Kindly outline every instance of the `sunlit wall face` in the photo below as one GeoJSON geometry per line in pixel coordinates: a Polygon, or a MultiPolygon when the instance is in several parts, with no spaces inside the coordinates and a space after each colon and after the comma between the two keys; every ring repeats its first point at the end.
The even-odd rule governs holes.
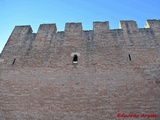
{"type": "Polygon", "coordinates": [[[93,0],[81,0],[77,1],[73,0],[68,1],[64,0],[48,0],[47,2],[44,0],[33,0],[35,1],[29,0],[25,1],[19,0],[0,0],[0,4],[1,8],[0,13],[0,52],[1,52],[13,29],[15,25],[31,25],[33,30],[33,32],[37,32],[39,24],[46,23],[56,23],[58,31],[63,31],[66,22],[82,22],[83,24],[83,29],[88,30],[92,29],[92,22],[95,21],[110,21],[110,28],[118,28],[118,24],[120,20],[133,20],[137,21],[139,27],[143,27],[145,23],[146,19],[159,19],[160,8],[159,7],[160,1],[156,0],[152,1],[147,0],[137,1],[132,1],[122,0],[124,1],[116,0],[99,1],[93,0]]]}

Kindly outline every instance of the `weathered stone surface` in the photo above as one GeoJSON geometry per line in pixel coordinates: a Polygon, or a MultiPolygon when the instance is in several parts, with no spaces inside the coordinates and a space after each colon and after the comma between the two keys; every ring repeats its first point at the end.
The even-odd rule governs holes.
{"type": "Polygon", "coordinates": [[[117,117],[118,113],[131,114],[139,114],[138,118],[128,117],[127,119],[147,119],[139,115],[146,114],[156,114],[156,117],[151,119],[160,119],[160,37],[160,30],[159,26],[160,20],[147,20],[145,28],[138,28],[135,21],[120,21],[120,28],[112,30],[109,27],[109,22],[93,22],[93,30],[83,31],[81,23],[66,23],[65,30],[61,32],[57,32],[56,24],[41,24],[37,33],[32,33],[32,30],[30,26],[16,26],[12,33],[1,54],[0,59],[0,120],[60,120],[58,119],[66,120],[106,120],[125,119],[124,117],[117,117]],[[77,55],[77,62],[73,63],[73,59],[74,55],[77,55]]]}

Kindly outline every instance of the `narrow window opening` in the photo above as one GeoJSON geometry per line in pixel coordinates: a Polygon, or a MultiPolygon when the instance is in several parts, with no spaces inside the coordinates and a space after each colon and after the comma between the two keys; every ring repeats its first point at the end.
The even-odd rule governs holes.
{"type": "Polygon", "coordinates": [[[132,58],[131,60],[131,55],[129,53],[129,59],[131,62],[132,58]]]}
{"type": "Polygon", "coordinates": [[[73,63],[78,63],[78,57],[79,56],[75,55],[73,57],[73,63]]]}
{"type": "Polygon", "coordinates": [[[14,65],[16,60],[15,58],[12,63],[12,65],[14,65]]]}

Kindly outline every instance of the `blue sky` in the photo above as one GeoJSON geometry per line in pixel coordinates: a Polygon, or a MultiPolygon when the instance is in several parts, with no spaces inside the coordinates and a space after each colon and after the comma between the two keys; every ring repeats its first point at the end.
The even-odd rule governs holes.
{"type": "Polygon", "coordinates": [[[66,21],[67,22],[82,22],[83,28],[85,30],[89,30],[93,29],[92,25],[93,21],[109,21],[110,23],[110,29],[114,29],[118,28],[119,22],[121,20],[133,20],[137,21],[139,28],[143,28],[145,23],[147,19],[160,19],[160,0],[0,0],[0,52],[1,52],[10,35],[12,31],[16,25],[31,25],[33,30],[33,32],[37,32],[39,25],[45,23],[56,23],[58,31],[63,31],[65,26],[66,21]]]}

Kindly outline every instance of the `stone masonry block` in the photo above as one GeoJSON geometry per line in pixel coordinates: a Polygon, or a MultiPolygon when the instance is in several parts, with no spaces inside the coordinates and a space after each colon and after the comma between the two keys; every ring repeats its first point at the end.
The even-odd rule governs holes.
{"type": "Polygon", "coordinates": [[[109,27],[109,22],[107,21],[103,22],[94,22],[93,24],[93,28],[94,34],[97,34],[103,32],[108,32],[110,28],[109,27]]]}
{"type": "Polygon", "coordinates": [[[157,28],[160,28],[160,20],[152,19],[154,20],[147,20],[145,26],[145,28],[155,28],[153,29],[157,28]]]}
{"type": "Polygon", "coordinates": [[[119,28],[124,30],[125,31],[130,31],[131,32],[138,31],[137,23],[135,21],[131,20],[129,21],[120,21],[119,28]]]}
{"type": "Polygon", "coordinates": [[[32,29],[30,25],[25,25],[27,26],[15,26],[14,30],[13,30],[12,34],[31,34],[32,33],[32,29]]]}
{"type": "Polygon", "coordinates": [[[82,33],[82,23],[66,23],[65,26],[65,35],[81,35],[82,33]]]}

